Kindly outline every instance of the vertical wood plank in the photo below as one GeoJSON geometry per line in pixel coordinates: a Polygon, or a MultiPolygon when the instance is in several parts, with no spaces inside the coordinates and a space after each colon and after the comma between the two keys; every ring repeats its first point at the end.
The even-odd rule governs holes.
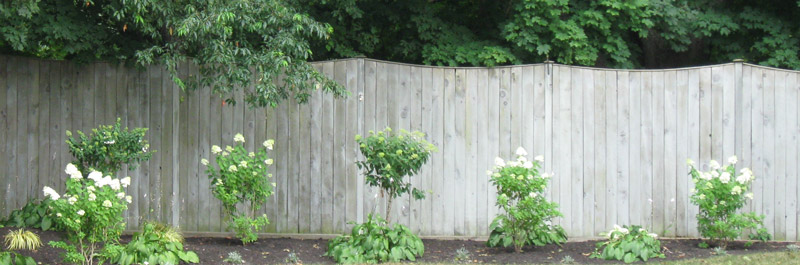
{"type": "MultiPolygon", "coordinates": [[[[786,191],[786,162],[787,149],[789,142],[786,133],[788,130],[788,121],[787,114],[790,112],[786,96],[775,96],[775,122],[776,126],[775,136],[774,163],[774,178],[775,184],[771,189],[775,199],[774,211],[775,215],[775,231],[773,235],[776,240],[786,240],[786,225],[785,200],[787,196],[786,191]]],[[[786,82],[787,73],[782,71],[775,71],[771,69],[775,75],[775,79],[774,83],[776,95],[787,95],[785,80],[786,82]]]]}
{"type": "Polygon", "coordinates": [[[691,181],[687,174],[687,166],[683,163],[689,156],[688,150],[689,134],[688,99],[689,95],[688,78],[688,70],[680,70],[676,72],[676,85],[675,90],[676,94],[675,111],[675,138],[676,142],[675,175],[676,190],[675,213],[675,228],[674,226],[675,235],[682,236],[688,235],[688,222],[693,219],[687,215],[688,211],[689,203],[688,199],[690,195],[688,186],[691,181]]]}
{"type": "Polygon", "coordinates": [[[776,218],[776,198],[777,194],[774,192],[777,176],[775,151],[777,146],[775,141],[776,133],[776,126],[775,121],[776,115],[775,98],[777,80],[775,71],[766,70],[765,73],[763,96],[763,105],[762,114],[765,118],[763,121],[763,137],[764,158],[762,163],[765,167],[762,174],[764,182],[762,193],[764,194],[763,199],[763,212],[766,216],[764,220],[765,227],[772,233],[775,234],[776,218]]]}
{"type": "MultiPolygon", "coordinates": [[[[321,233],[322,227],[322,213],[324,208],[321,208],[322,204],[326,199],[323,196],[322,178],[326,177],[322,172],[322,157],[330,153],[323,153],[323,145],[324,139],[321,132],[323,117],[322,111],[323,92],[315,90],[312,94],[307,103],[309,106],[309,117],[307,130],[309,131],[309,136],[308,140],[309,144],[308,148],[310,175],[308,194],[311,207],[308,218],[305,222],[309,223],[308,228],[309,232],[314,233],[321,233]]],[[[319,63],[313,65],[316,71],[323,73],[323,68],[326,63],[319,63]]]]}
{"type": "Polygon", "coordinates": [[[9,96],[10,88],[15,85],[10,81],[13,77],[11,68],[15,60],[12,56],[2,55],[0,58],[0,126],[0,138],[9,142],[4,144],[0,148],[0,159],[6,166],[0,167],[0,175],[5,176],[0,179],[0,215],[7,216],[10,211],[11,206],[8,202],[10,191],[11,172],[13,167],[11,162],[11,145],[16,141],[8,141],[9,140],[13,139],[14,130],[11,130],[16,122],[15,117],[10,115],[12,101],[9,96]]]}
{"type": "Polygon", "coordinates": [[[445,112],[447,104],[445,96],[446,91],[452,88],[454,71],[436,68],[431,72],[431,89],[426,91],[431,91],[430,97],[424,97],[430,108],[430,115],[425,115],[430,119],[429,123],[431,127],[429,138],[433,144],[437,146],[439,152],[433,154],[430,160],[431,176],[433,181],[432,196],[429,200],[434,201],[431,214],[435,214],[441,218],[438,222],[432,222],[433,235],[441,235],[448,234],[448,224],[452,223],[451,219],[447,218],[452,218],[451,207],[446,206],[444,203],[448,198],[446,191],[447,189],[444,169],[446,165],[445,153],[449,148],[445,142],[445,112]],[[449,79],[445,78],[447,73],[450,73],[449,79]]]}
{"type": "Polygon", "coordinates": [[[605,217],[605,221],[601,228],[603,231],[614,224],[619,224],[618,218],[619,214],[618,212],[622,209],[618,191],[618,187],[624,183],[619,183],[620,174],[618,166],[618,160],[621,159],[618,149],[618,134],[619,130],[618,115],[618,98],[617,71],[606,71],[603,82],[605,82],[605,97],[606,111],[605,115],[606,123],[605,141],[606,145],[605,156],[606,175],[605,198],[604,209],[605,217]]]}
{"type": "MultiPolygon", "coordinates": [[[[688,147],[687,151],[688,157],[696,161],[698,167],[704,163],[701,156],[701,141],[704,137],[701,133],[701,116],[700,111],[702,90],[700,88],[701,70],[690,70],[688,74],[688,80],[689,96],[687,104],[688,110],[688,115],[687,119],[688,123],[688,147]]],[[[687,209],[687,233],[692,236],[699,235],[697,228],[696,216],[699,211],[698,206],[690,205],[687,209]]],[[[689,179],[687,183],[689,192],[694,189],[694,185],[688,176],[689,179]]]]}
{"type": "Polygon", "coordinates": [[[464,186],[466,189],[464,200],[468,202],[464,210],[464,220],[465,234],[470,235],[477,232],[476,222],[479,218],[477,217],[479,208],[483,207],[485,211],[487,199],[481,200],[478,187],[484,183],[479,183],[478,172],[483,172],[479,165],[479,152],[478,148],[479,140],[479,129],[482,125],[481,104],[478,100],[480,96],[478,89],[478,70],[472,69],[468,69],[465,73],[466,99],[466,129],[465,133],[466,137],[467,162],[465,174],[466,182],[464,186]]]}
{"type": "Polygon", "coordinates": [[[669,236],[675,236],[677,228],[677,194],[678,179],[682,178],[684,174],[678,172],[676,165],[682,165],[685,158],[677,157],[677,151],[678,139],[676,138],[677,132],[677,113],[678,113],[676,84],[677,78],[677,71],[670,71],[665,72],[664,83],[664,98],[665,102],[664,109],[664,149],[663,162],[664,166],[663,191],[662,202],[660,211],[664,213],[663,234],[669,236]]]}
{"type": "Polygon", "coordinates": [[[666,119],[665,114],[665,109],[666,105],[665,98],[666,93],[665,88],[664,72],[652,72],[652,100],[654,101],[653,112],[653,129],[652,134],[653,138],[652,163],[653,161],[652,180],[652,197],[648,197],[650,207],[651,207],[653,231],[659,234],[665,234],[665,214],[664,210],[666,203],[669,198],[665,198],[665,179],[668,175],[665,175],[665,140],[666,128],[665,123],[666,119]]]}
{"type": "MultiPolygon", "coordinates": [[[[354,139],[355,135],[359,133],[357,120],[358,116],[358,96],[360,92],[358,88],[360,82],[357,71],[359,69],[357,60],[348,60],[346,63],[347,81],[346,86],[348,90],[354,96],[346,98],[346,116],[344,145],[345,155],[345,168],[346,190],[345,197],[346,220],[350,220],[357,221],[358,205],[356,200],[358,193],[358,187],[360,186],[355,158],[359,152],[354,139]]],[[[351,226],[347,225],[345,231],[349,231],[351,226]]]]}
{"type": "Polygon", "coordinates": [[[607,91],[605,78],[609,71],[603,71],[593,70],[594,88],[594,94],[592,99],[594,104],[592,111],[594,115],[593,119],[594,133],[592,141],[594,143],[593,152],[594,171],[590,173],[590,178],[594,178],[593,189],[594,203],[590,204],[594,217],[594,227],[590,230],[591,234],[587,233],[586,236],[595,236],[607,229],[610,225],[605,224],[609,209],[614,207],[606,207],[607,203],[606,198],[607,197],[606,188],[608,184],[608,173],[607,169],[608,165],[606,151],[608,147],[608,142],[606,141],[607,127],[607,108],[606,95],[607,91]]]}
{"type": "Polygon", "coordinates": [[[582,129],[582,148],[583,156],[581,160],[583,169],[580,178],[582,182],[582,195],[578,198],[582,203],[582,211],[580,215],[583,219],[580,235],[585,236],[590,235],[594,235],[593,229],[596,218],[594,211],[596,201],[594,195],[595,181],[598,175],[595,175],[595,148],[594,144],[595,130],[595,105],[594,99],[595,95],[594,70],[584,69],[582,71],[582,87],[581,85],[582,101],[583,112],[582,129]]]}
{"type": "Polygon", "coordinates": [[[785,230],[786,236],[786,240],[793,241],[797,241],[797,218],[798,214],[797,202],[798,198],[797,189],[798,177],[797,173],[798,167],[793,161],[798,161],[798,131],[798,111],[796,98],[798,98],[798,74],[791,72],[787,72],[785,94],[782,96],[787,104],[785,111],[787,118],[779,123],[786,123],[786,127],[784,132],[787,136],[787,140],[783,146],[786,147],[784,184],[780,185],[786,188],[785,194],[786,200],[786,210],[785,214],[786,220],[786,226],[785,230]]]}
{"type": "Polygon", "coordinates": [[[616,137],[618,154],[617,161],[617,167],[618,171],[617,176],[618,181],[617,190],[617,199],[619,206],[617,210],[617,223],[624,224],[630,224],[629,211],[631,207],[631,199],[629,190],[630,184],[630,167],[629,163],[631,147],[630,145],[632,133],[631,118],[631,108],[630,110],[631,99],[629,87],[632,78],[628,71],[617,71],[617,77],[615,81],[618,87],[617,90],[617,116],[617,122],[618,131],[616,137]]]}
{"type": "Polygon", "coordinates": [[[554,188],[558,197],[554,198],[561,207],[561,212],[565,215],[558,221],[571,235],[576,233],[571,229],[572,213],[572,205],[570,201],[572,188],[570,184],[571,174],[572,148],[566,148],[571,144],[568,136],[572,136],[571,109],[571,77],[570,79],[571,68],[560,66],[553,66],[553,79],[558,83],[554,83],[553,106],[554,115],[558,117],[553,119],[553,125],[554,165],[555,175],[553,179],[558,182],[554,188]]]}
{"type": "Polygon", "coordinates": [[[499,125],[500,98],[496,96],[499,92],[499,86],[493,85],[490,70],[483,70],[479,77],[479,105],[481,108],[481,116],[484,121],[479,128],[480,139],[478,147],[479,152],[479,170],[477,171],[481,179],[478,183],[479,187],[483,188],[479,191],[484,196],[477,201],[485,205],[485,213],[479,216],[479,223],[478,234],[485,235],[490,232],[489,225],[496,216],[500,210],[496,206],[497,193],[495,188],[489,183],[490,177],[486,174],[480,174],[481,172],[492,169],[494,159],[499,153],[499,137],[497,133],[499,125]]]}
{"type": "MultiPolygon", "coordinates": [[[[333,198],[334,192],[334,141],[330,141],[334,138],[335,119],[334,118],[334,104],[335,100],[332,95],[326,93],[322,98],[322,112],[320,113],[321,125],[321,137],[325,140],[320,142],[321,158],[321,164],[320,175],[321,179],[320,194],[325,199],[320,203],[319,207],[321,223],[320,231],[323,233],[332,233],[336,231],[334,219],[335,215],[334,210],[334,202],[329,198],[333,198]]],[[[323,63],[321,72],[330,78],[335,78],[335,67],[334,63],[323,63]]]]}
{"type": "Polygon", "coordinates": [[[646,161],[643,157],[643,152],[642,139],[647,137],[642,135],[644,126],[642,125],[643,120],[650,120],[648,113],[644,113],[643,105],[651,105],[643,102],[644,88],[642,77],[642,72],[631,72],[628,79],[630,92],[629,102],[630,114],[630,142],[629,159],[628,163],[630,168],[629,171],[630,176],[628,189],[630,193],[629,223],[646,226],[645,212],[644,205],[647,201],[644,193],[649,187],[644,183],[645,175],[643,165],[646,161]]]}
{"type": "MultiPolygon", "coordinates": [[[[445,168],[451,170],[450,175],[446,182],[446,187],[461,186],[465,180],[466,156],[465,128],[466,119],[465,114],[466,106],[464,76],[464,70],[457,69],[453,71],[449,70],[446,74],[446,80],[451,80],[452,86],[446,86],[445,97],[446,97],[445,116],[445,120],[452,121],[447,123],[444,131],[445,161],[445,168]]],[[[448,205],[456,205],[445,212],[445,220],[452,225],[452,233],[455,235],[464,235],[463,219],[463,204],[453,204],[461,197],[454,191],[448,189],[447,197],[448,199],[448,205]]]]}
{"type": "MultiPolygon", "coordinates": [[[[332,153],[334,154],[334,194],[333,198],[334,230],[338,232],[344,232],[347,219],[346,211],[347,207],[346,194],[347,182],[345,159],[346,151],[346,138],[349,137],[345,134],[346,128],[347,114],[346,101],[343,99],[336,99],[334,102],[334,108],[335,114],[334,119],[334,149],[332,153]]],[[[335,79],[339,84],[346,85],[347,78],[346,73],[346,61],[336,61],[334,65],[335,79]]]]}

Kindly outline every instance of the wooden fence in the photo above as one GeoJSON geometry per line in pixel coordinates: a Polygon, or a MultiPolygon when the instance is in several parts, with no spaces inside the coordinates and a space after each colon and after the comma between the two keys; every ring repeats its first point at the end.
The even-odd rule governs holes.
{"type": "MultiPolygon", "coordinates": [[[[128,191],[135,198],[127,213],[129,229],[136,229],[142,220],[155,219],[181,226],[184,231],[216,232],[225,230],[219,203],[211,194],[200,158],[209,158],[209,146],[232,144],[234,133],[243,132],[251,149],[266,138],[276,139],[273,170],[278,189],[263,211],[272,219],[267,232],[332,234],[347,232],[348,221],[363,221],[369,212],[384,209],[377,191],[366,186],[354,163],[360,156],[353,136],[388,126],[423,131],[439,149],[412,182],[428,192],[427,200],[415,201],[404,198],[395,202],[393,219],[424,235],[486,237],[491,219],[496,215],[495,192],[485,173],[497,155],[508,159],[519,145],[534,155],[545,155],[545,171],[555,172],[547,195],[559,204],[564,217],[558,220],[571,237],[593,237],[617,224],[641,224],[666,236],[696,236],[695,208],[688,200],[693,185],[687,174],[686,158],[702,163],[738,154],[740,167],[751,167],[757,177],[752,187],[756,198],[744,208],[766,215],[766,226],[779,239],[797,240],[798,224],[798,160],[800,154],[799,73],[739,63],[666,70],[613,70],[546,64],[488,68],[452,68],[417,66],[363,59],[353,59],[314,63],[316,68],[347,87],[352,96],[340,100],[327,95],[314,95],[306,105],[288,102],[275,109],[250,109],[243,105],[227,106],[206,88],[190,94],[182,93],[159,66],[140,71],[100,62],[80,67],[70,63],[1,56],[0,67],[0,215],[22,206],[30,198],[42,198],[41,187],[47,185],[63,191],[64,167],[71,159],[65,148],[65,130],[87,130],[121,117],[126,126],[150,128],[147,135],[153,149],[159,150],[150,160],[134,170],[123,170],[135,180],[128,191]]],[[[182,74],[197,73],[196,67],[181,67],[182,74]]]]}

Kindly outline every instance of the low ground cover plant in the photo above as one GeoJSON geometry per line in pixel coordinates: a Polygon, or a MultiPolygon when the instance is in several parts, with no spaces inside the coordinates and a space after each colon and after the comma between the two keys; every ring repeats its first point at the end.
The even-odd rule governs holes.
{"type": "Polygon", "coordinates": [[[105,177],[100,171],[92,171],[84,177],[83,173],[73,164],[67,164],[65,171],[69,176],[66,182],[66,193],[60,194],[46,185],[43,189],[44,195],[52,200],[51,205],[56,216],[55,221],[65,229],[65,241],[54,241],[48,242],[51,246],[64,249],[64,261],[68,263],[94,264],[96,257],[101,264],[109,256],[103,253],[104,250],[113,250],[118,243],[119,237],[125,226],[122,214],[132,200],[131,196],[126,195],[124,189],[130,185],[130,177],[119,179],[106,175],[105,177]]]}
{"type": "Polygon", "coordinates": [[[698,230],[703,238],[707,238],[708,242],[701,243],[701,247],[716,246],[724,249],[730,241],[739,238],[745,229],[754,229],[757,233],[750,238],[766,241],[772,238],[763,226],[763,215],[759,216],[754,213],[741,213],[737,212],[745,205],[747,199],[753,200],[753,193],[748,190],[755,177],[749,168],[742,168],[737,176],[735,170],[735,164],[739,161],[735,155],[728,159],[728,164],[722,167],[716,160],[711,160],[708,165],[709,171],[699,171],[692,160],[687,160],[690,170],[690,175],[695,185],[690,198],[692,203],[698,206],[700,211],[697,216],[698,230]]]}
{"type": "Polygon", "coordinates": [[[151,265],[178,264],[182,262],[189,263],[198,263],[199,259],[198,255],[191,251],[185,251],[183,245],[183,239],[179,232],[172,227],[162,224],[154,222],[146,222],[143,226],[141,231],[134,234],[131,241],[115,256],[110,261],[111,263],[125,265],[146,263],[151,265]]]}
{"type": "Polygon", "coordinates": [[[537,157],[531,162],[525,157],[529,154],[521,147],[516,150],[516,160],[505,161],[501,158],[496,158],[495,166],[486,173],[491,177],[490,181],[497,189],[497,205],[504,211],[494,219],[490,226],[491,233],[487,245],[491,247],[508,247],[513,245],[516,252],[521,252],[523,246],[528,245],[542,246],[548,244],[559,244],[565,242],[567,238],[564,228],[552,224],[552,219],[561,216],[557,204],[547,201],[543,195],[552,174],[542,173],[541,168],[542,156],[537,157]]]}
{"type": "Polygon", "coordinates": [[[4,242],[5,248],[9,251],[0,251],[0,264],[32,265],[36,265],[38,263],[31,257],[17,253],[16,250],[35,250],[42,245],[39,236],[29,231],[20,228],[19,230],[11,231],[4,236],[4,242]]]}
{"type": "Polygon", "coordinates": [[[622,227],[615,225],[613,229],[604,235],[609,239],[603,242],[598,242],[596,250],[590,257],[595,258],[609,260],[619,260],[628,263],[634,262],[640,260],[645,262],[653,258],[664,258],[665,256],[661,250],[661,244],[656,233],[650,233],[645,229],[636,225],[622,227]]]}
{"type": "Polygon", "coordinates": [[[349,235],[343,235],[329,241],[327,250],[325,256],[331,257],[338,263],[359,263],[398,262],[406,259],[413,261],[424,254],[424,246],[420,238],[414,234],[405,226],[398,224],[390,226],[387,221],[376,215],[369,214],[366,222],[362,224],[350,223],[355,225],[349,235]]]}
{"type": "Polygon", "coordinates": [[[226,146],[224,150],[217,145],[213,145],[211,150],[215,158],[216,168],[206,158],[202,159],[201,163],[207,166],[206,172],[211,182],[211,189],[214,196],[222,202],[226,216],[228,226],[245,245],[257,240],[257,232],[269,223],[266,214],[259,216],[255,214],[273,193],[273,187],[277,184],[268,182],[272,175],[268,171],[268,167],[273,164],[273,160],[268,157],[268,150],[273,150],[274,140],[270,139],[263,142],[261,148],[255,152],[247,151],[244,146],[245,140],[242,134],[237,133],[234,137],[235,146],[226,146]]]}

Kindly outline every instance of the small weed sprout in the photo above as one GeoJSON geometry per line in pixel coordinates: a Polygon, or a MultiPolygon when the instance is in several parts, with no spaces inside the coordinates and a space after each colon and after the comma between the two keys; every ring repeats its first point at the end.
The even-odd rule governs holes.
{"type": "Polygon", "coordinates": [[[800,247],[799,245],[791,244],[792,245],[787,245],[786,247],[789,252],[796,252],[800,251],[800,247]]]}
{"type": "Polygon", "coordinates": [[[461,262],[469,263],[470,261],[470,252],[464,247],[463,247],[456,250],[456,253],[453,260],[456,263],[463,263],[461,262]]]}
{"type": "Polygon", "coordinates": [[[568,256],[564,256],[560,262],[562,264],[575,264],[575,261],[571,256],[567,255],[568,256]]]}
{"type": "Polygon", "coordinates": [[[232,251],[234,252],[229,252],[227,256],[227,257],[222,261],[226,263],[241,264],[245,263],[241,255],[236,251],[232,251]]]}
{"type": "Polygon", "coordinates": [[[718,246],[720,247],[715,247],[713,250],[715,255],[720,255],[720,256],[728,254],[724,247],[718,246]]]}
{"type": "Polygon", "coordinates": [[[294,252],[290,252],[285,260],[285,263],[294,264],[301,264],[302,262],[299,258],[297,254],[294,252]]]}

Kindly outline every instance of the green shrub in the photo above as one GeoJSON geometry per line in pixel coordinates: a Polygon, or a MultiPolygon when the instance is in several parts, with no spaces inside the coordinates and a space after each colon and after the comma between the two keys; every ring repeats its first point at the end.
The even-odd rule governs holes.
{"type": "Polygon", "coordinates": [[[128,165],[130,169],[134,169],[138,163],[149,159],[154,151],[148,151],[149,145],[144,138],[147,128],[136,128],[131,131],[127,128],[122,128],[119,117],[114,125],[102,125],[95,129],[92,129],[92,133],[88,136],[77,130],[78,138],[74,138],[72,132],[66,131],[67,138],[66,142],[70,152],[76,160],[71,163],[77,167],[80,172],[89,172],[93,170],[99,171],[106,175],[114,175],[121,169],[123,165],[128,165]]]}
{"type": "Polygon", "coordinates": [[[365,159],[357,162],[357,166],[364,171],[366,185],[381,189],[382,196],[389,196],[385,215],[387,220],[391,220],[391,208],[393,199],[407,193],[417,200],[424,199],[425,193],[411,186],[410,182],[405,179],[406,175],[410,177],[418,173],[420,169],[427,161],[431,152],[436,152],[436,147],[426,141],[422,132],[409,132],[401,129],[399,133],[395,133],[388,126],[385,130],[376,132],[370,131],[370,135],[364,138],[359,135],[354,136],[365,159]]]}
{"type": "Polygon", "coordinates": [[[0,264],[4,264],[12,265],[10,264],[21,265],[37,265],[37,262],[31,257],[22,255],[18,253],[9,251],[10,252],[0,252],[0,264]]]}
{"type": "Polygon", "coordinates": [[[618,260],[630,263],[638,260],[647,261],[652,258],[663,258],[666,256],[661,253],[661,244],[655,233],[648,233],[648,231],[637,225],[620,227],[615,225],[614,229],[607,233],[608,240],[604,242],[599,242],[595,251],[590,257],[595,258],[609,260],[618,260]]]}
{"type": "Polygon", "coordinates": [[[355,224],[350,235],[343,235],[329,241],[328,245],[328,249],[324,255],[331,257],[338,263],[373,263],[390,261],[397,262],[404,260],[416,261],[416,257],[421,257],[424,253],[424,246],[421,240],[406,227],[399,224],[390,227],[387,221],[376,215],[369,214],[366,222],[362,224],[355,224]]]}
{"type": "Polygon", "coordinates": [[[208,160],[202,158],[201,163],[208,167],[206,171],[211,182],[211,189],[215,197],[221,201],[224,208],[229,229],[235,231],[237,237],[245,244],[257,241],[256,233],[269,223],[266,214],[256,218],[255,213],[273,193],[274,183],[268,182],[272,175],[268,173],[267,167],[273,164],[273,160],[268,158],[267,151],[272,150],[274,141],[270,139],[262,143],[263,147],[256,152],[248,152],[244,146],[245,139],[240,133],[234,136],[235,147],[226,146],[225,150],[216,145],[212,145],[212,154],[216,156],[215,161],[218,167],[210,166],[208,160]]]}
{"type": "Polygon", "coordinates": [[[772,238],[763,227],[763,216],[758,216],[754,213],[737,213],[745,204],[747,199],[753,200],[753,193],[748,191],[750,185],[755,178],[752,171],[747,168],[740,169],[740,175],[736,176],[735,167],[737,160],[735,155],[728,159],[728,164],[723,167],[715,160],[710,160],[708,172],[703,172],[696,169],[692,160],[686,160],[690,167],[690,174],[695,187],[690,198],[693,204],[699,206],[699,212],[697,216],[698,230],[703,237],[707,238],[712,242],[705,242],[705,245],[713,245],[725,248],[729,242],[738,238],[744,229],[757,229],[757,234],[750,237],[766,241],[772,238]]]}
{"type": "Polygon", "coordinates": [[[516,252],[521,252],[523,246],[528,245],[542,246],[548,244],[559,244],[566,241],[567,237],[562,227],[551,223],[552,219],[562,215],[557,209],[559,205],[547,201],[543,195],[552,174],[540,173],[543,157],[539,156],[532,161],[526,160],[527,152],[521,147],[516,150],[517,160],[505,162],[502,158],[496,158],[494,169],[486,172],[491,177],[490,181],[497,189],[497,205],[504,211],[494,219],[490,227],[491,232],[487,245],[491,247],[501,246],[506,247],[513,245],[516,252]]]}
{"type": "Polygon", "coordinates": [[[47,198],[40,201],[35,200],[31,200],[21,209],[12,211],[6,219],[0,221],[0,225],[14,227],[36,228],[45,231],[51,230],[60,231],[64,230],[53,221],[52,210],[49,209],[51,201],[47,198]]]}
{"type": "Polygon", "coordinates": [[[115,264],[127,265],[134,264],[140,264],[146,262],[152,265],[162,264],[178,264],[182,262],[191,263],[198,263],[199,261],[197,254],[191,251],[185,251],[182,242],[183,239],[179,232],[173,228],[159,223],[149,222],[144,224],[141,232],[135,233],[131,241],[117,254],[110,261],[115,264]]]}

